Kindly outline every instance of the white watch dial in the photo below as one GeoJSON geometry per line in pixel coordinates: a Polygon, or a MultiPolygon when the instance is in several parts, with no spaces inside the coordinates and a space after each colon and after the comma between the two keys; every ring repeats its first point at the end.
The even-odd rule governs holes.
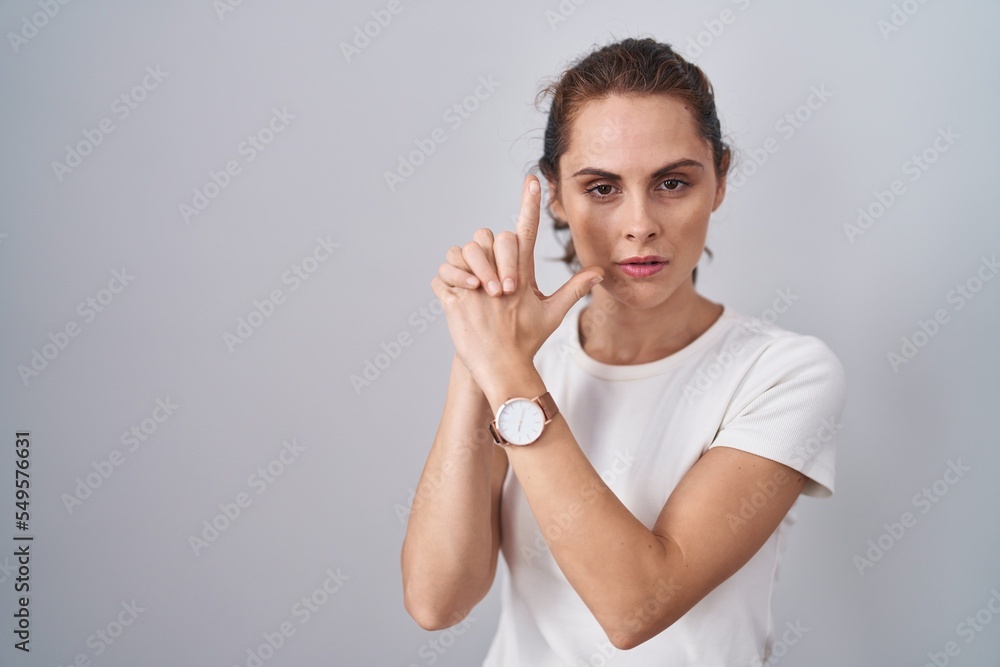
{"type": "Polygon", "coordinates": [[[533,400],[521,398],[512,400],[502,405],[498,412],[497,421],[497,428],[501,434],[510,444],[523,445],[532,443],[539,437],[543,429],[545,419],[542,410],[533,400]]]}

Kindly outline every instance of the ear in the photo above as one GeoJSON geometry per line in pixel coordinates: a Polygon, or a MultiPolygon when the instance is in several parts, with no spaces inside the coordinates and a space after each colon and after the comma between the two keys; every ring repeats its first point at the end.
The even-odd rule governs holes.
{"type": "MultiPolygon", "coordinates": [[[[718,181],[716,189],[715,196],[712,208],[712,213],[720,206],[724,199],[726,193],[727,177],[725,174],[718,181]]],[[[724,174],[728,173],[729,162],[731,153],[727,148],[722,160],[721,169],[724,174]]]]}
{"type": "Polygon", "coordinates": [[[726,177],[723,176],[717,185],[714,202],[713,201],[712,212],[716,211],[723,201],[726,193],[726,177]]]}
{"type": "Polygon", "coordinates": [[[566,216],[562,204],[557,195],[557,184],[554,182],[549,182],[549,207],[553,214],[561,220],[566,220],[566,216]]]}

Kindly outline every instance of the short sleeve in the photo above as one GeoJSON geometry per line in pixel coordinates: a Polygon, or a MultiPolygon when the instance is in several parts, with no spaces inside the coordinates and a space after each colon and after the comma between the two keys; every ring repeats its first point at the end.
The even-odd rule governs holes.
{"type": "Polygon", "coordinates": [[[824,342],[813,336],[792,334],[777,338],[764,348],[747,370],[730,403],[717,434],[707,449],[718,446],[732,447],[783,463],[808,477],[802,494],[814,497],[829,497],[834,490],[836,441],[846,400],[846,378],[844,369],[838,358],[824,342]]]}

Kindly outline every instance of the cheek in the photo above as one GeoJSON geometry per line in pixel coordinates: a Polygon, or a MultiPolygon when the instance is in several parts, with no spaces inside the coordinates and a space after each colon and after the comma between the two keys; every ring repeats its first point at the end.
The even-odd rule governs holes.
{"type": "Polygon", "coordinates": [[[685,238],[691,240],[704,239],[707,234],[709,215],[699,211],[696,215],[692,215],[684,219],[677,227],[679,234],[685,238]]]}
{"type": "Polygon", "coordinates": [[[681,261],[685,264],[695,265],[701,258],[707,235],[707,218],[701,219],[694,218],[672,228],[672,236],[668,237],[680,256],[687,259],[681,261]]]}
{"type": "Polygon", "coordinates": [[[670,217],[672,224],[678,235],[691,239],[703,238],[706,234],[711,212],[712,199],[703,197],[696,198],[692,197],[682,202],[678,202],[670,217]]]}
{"type": "Polygon", "coordinates": [[[577,256],[586,264],[590,262],[597,262],[613,250],[615,240],[610,231],[611,227],[604,221],[594,217],[586,215],[582,217],[576,217],[570,227],[571,236],[577,256]]]}
{"type": "Polygon", "coordinates": [[[594,257],[599,251],[599,241],[596,240],[593,232],[585,222],[570,224],[570,234],[573,241],[573,249],[576,253],[576,257],[586,266],[588,263],[593,261],[594,257]]]}

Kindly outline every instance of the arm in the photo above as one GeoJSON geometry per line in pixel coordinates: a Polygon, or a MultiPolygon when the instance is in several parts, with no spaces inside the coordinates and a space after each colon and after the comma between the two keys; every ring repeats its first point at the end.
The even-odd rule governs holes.
{"type": "MultiPolygon", "coordinates": [[[[609,490],[581,449],[561,412],[553,418],[538,441],[527,447],[505,446],[507,457],[558,566],[617,648],[629,650],[663,631],[745,564],[772,535],[808,480],[793,467],[807,436],[806,417],[835,413],[843,407],[843,376],[837,364],[815,364],[810,354],[794,354],[775,367],[759,363],[758,381],[744,385],[747,401],[733,408],[739,414],[718,432],[712,444],[675,487],[650,530],[609,490]],[[752,446],[763,454],[778,452],[792,466],[739,448],[752,446]],[[754,502],[755,513],[746,519],[741,511],[745,502],[754,502]],[[797,416],[791,429],[781,421],[786,412],[797,416]],[[767,489],[767,499],[760,504],[761,489],[767,489]],[[788,369],[787,360],[799,366],[788,369]]],[[[445,311],[456,351],[494,411],[510,397],[544,394],[545,386],[531,360],[573,306],[603,274],[602,266],[582,270],[548,298],[534,288],[533,246],[537,235],[540,189],[533,176],[526,178],[515,240],[503,234],[462,250],[467,265],[434,279],[431,284],[445,311]],[[494,267],[500,267],[500,277],[518,275],[515,291],[496,299],[482,291],[454,287],[469,277],[489,280],[495,273],[494,267]],[[485,256],[492,248],[496,265],[485,256]]],[[[787,337],[767,347],[776,354],[788,344],[808,344],[807,352],[817,352],[814,337],[787,337]]],[[[828,363],[836,359],[822,349],[828,363]]]]}
{"type": "Polygon", "coordinates": [[[500,541],[499,510],[500,491],[507,468],[507,458],[502,448],[495,445],[487,429],[493,416],[483,393],[459,358],[454,356],[443,416],[417,487],[405,535],[401,556],[405,608],[421,627],[431,631],[456,625],[487,594],[494,580],[500,541]]]}
{"type": "MultiPolygon", "coordinates": [[[[706,452],[678,484],[650,531],[613,494],[582,452],[561,412],[548,424],[537,442],[525,447],[506,445],[504,449],[557,564],[618,649],[633,648],[669,627],[707,594],[743,566],[772,534],[802,489],[806,478],[786,465],[729,447],[715,447],[706,452]],[[733,527],[731,517],[740,515],[741,502],[759,490],[758,484],[770,484],[777,489],[752,519],[733,527]]],[[[493,374],[483,390],[494,412],[505,400],[515,396],[535,396],[545,392],[545,386],[535,367],[518,361],[493,374]]]]}

